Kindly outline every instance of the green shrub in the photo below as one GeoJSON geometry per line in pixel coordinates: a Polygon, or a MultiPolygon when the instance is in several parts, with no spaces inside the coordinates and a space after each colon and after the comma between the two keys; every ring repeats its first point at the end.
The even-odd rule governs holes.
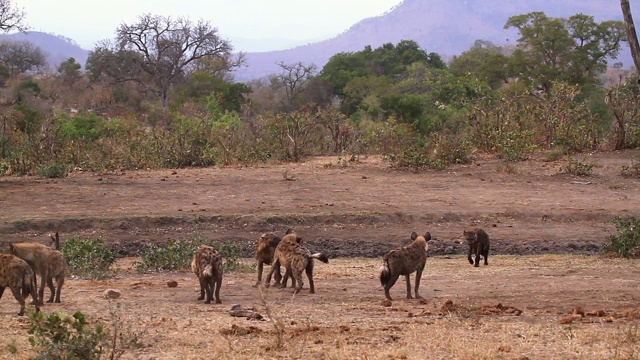
{"type": "Polygon", "coordinates": [[[78,237],[66,240],[61,248],[69,269],[72,274],[82,277],[98,279],[103,278],[109,275],[109,267],[117,259],[117,254],[105,245],[104,240],[100,237],[94,240],[88,239],[82,239],[78,237]]]}
{"type": "Polygon", "coordinates": [[[569,174],[577,176],[587,176],[592,174],[592,171],[595,166],[595,163],[587,163],[585,159],[581,160],[577,160],[571,156],[567,161],[565,165],[560,167],[560,172],[562,173],[569,174]]]}
{"type": "Polygon", "coordinates": [[[68,166],[55,162],[51,162],[53,163],[48,163],[37,166],[37,171],[40,176],[47,178],[65,178],[68,174],[68,166]]]}
{"type": "Polygon", "coordinates": [[[141,261],[136,263],[136,268],[138,272],[153,271],[174,271],[190,269],[191,262],[200,245],[214,246],[222,255],[225,263],[225,271],[234,270],[240,266],[239,259],[240,255],[238,247],[234,242],[228,241],[221,244],[215,243],[202,238],[195,238],[184,240],[169,240],[167,244],[163,246],[157,245],[150,245],[141,257],[141,261]]]}
{"type": "Polygon", "coordinates": [[[62,313],[54,312],[47,316],[42,312],[33,312],[28,315],[31,322],[28,332],[30,345],[37,348],[37,354],[33,359],[51,360],[76,359],[81,360],[100,359],[104,349],[109,345],[109,337],[102,324],[98,322],[93,326],[87,323],[84,315],[80,312],[76,312],[72,316],[62,313]]]}
{"type": "Polygon", "coordinates": [[[640,219],[633,217],[626,218],[616,217],[610,221],[615,225],[618,234],[609,236],[607,240],[608,241],[603,247],[603,251],[609,253],[613,253],[623,257],[640,257],[640,219]]]}

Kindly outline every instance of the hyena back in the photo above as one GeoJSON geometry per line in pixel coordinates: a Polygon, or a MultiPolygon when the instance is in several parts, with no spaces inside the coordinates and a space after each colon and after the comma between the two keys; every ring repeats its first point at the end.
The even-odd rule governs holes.
{"type": "Polygon", "coordinates": [[[40,311],[39,305],[40,303],[37,296],[37,287],[35,281],[35,276],[31,267],[23,260],[10,254],[0,254],[0,299],[6,287],[10,288],[15,298],[20,303],[20,310],[18,314],[20,316],[24,315],[25,307],[25,297],[31,294],[36,311],[40,311]]]}
{"type": "Polygon", "coordinates": [[[61,252],[39,243],[26,242],[20,243],[9,244],[9,253],[22,259],[28,263],[32,268],[35,274],[39,276],[41,281],[38,293],[39,302],[43,304],[44,296],[44,288],[46,284],[50,290],[51,294],[47,302],[53,302],[60,303],[61,289],[64,283],[65,278],[66,262],[61,252]],[[57,287],[54,287],[53,279],[55,279],[57,287]]]}
{"type": "Polygon", "coordinates": [[[223,270],[223,259],[221,254],[213,247],[205,245],[201,245],[194,257],[191,264],[192,270],[198,277],[200,285],[200,295],[198,300],[204,300],[206,291],[206,298],[205,303],[208,304],[213,300],[213,295],[215,292],[215,303],[221,303],[220,296],[220,290],[222,282],[223,270]]]}
{"type": "Polygon", "coordinates": [[[426,263],[428,246],[427,241],[431,239],[431,234],[427,231],[424,236],[420,236],[414,231],[411,235],[412,243],[406,246],[397,248],[384,255],[383,260],[383,264],[380,270],[380,280],[385,292],[386,299],[392,301],[389,291],[396,282],[400,275],[405,275],[406,283],[407,298],[412,299],[411,293],[410,274],[416,271],[415,286],[415,297],[420,299],[419,290],[421,276],[426,263]]]}
{"type": "Polygon", "coordinates": [[[466,241],[469,246],[468,255],[468,262],[476,267],[479,267],[480,260],[480,256],[484,256],[484,265],[488,265],[488,258],[490,247],[490,240],[488,235],[483,229],[478,228],[468,229],[463,231],[463,235],[466,241]],[[472,254],[475,254],[475,259],[472,259],[472,254]]]}

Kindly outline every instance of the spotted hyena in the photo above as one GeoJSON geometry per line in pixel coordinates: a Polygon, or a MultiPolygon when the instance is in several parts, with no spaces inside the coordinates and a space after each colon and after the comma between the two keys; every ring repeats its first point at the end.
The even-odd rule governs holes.
{"type": "MultiPolygon", "coordinates": [[[[277,258],[275,254],[282,252],[288,252],[297,244],[301,243],[302,239],[292,232],[288,230],[286,235],[279,241],[274,251],[271,264],[271,269],[267,276],[265,283],[265,287],[270,287],[271,278],[275,275],[275,282],[274,286],[279,288],[286,287],[287,280],[291,275],[290,271],[286,270],[284,278],[281,275],[280,269],[281,263],[277,258]]],[[[292,278],[293,284],[295,284],[295,278],[292,278]]]]}
{"type": "Polygon", "coordinates": [[[15,298],[20,303],[20,310],[18,315],[24,315],[25,307],[25,297],[31,295],[36,311],[40,311],[38,297],[36,296],[37,292],[37,287],[35,281],[35,276],[31,267],[23,260],[10,254],[0,254],[0,299],[6,287],[10,288],[15,298]]]}
{"type": "Polygon", "coordinates": [[[480,261],[480,256],[484,256],[484,265],[488,265],[488,258],[490,247],[490,242],[488,234],[482,229],[478,228],[463,230],[463,235],[469,247],[468,254],[468,262],[476,267],[479,267],[480,261]],[[472,259],[472,254],[475,254],[475,259],[472,259]]]}
{"type": "MultiPolygon", "coordinates": [[[[313,254],[300,243],[301,238],[299,238],[294,234],[290,234],[285,236],[275,251],[272,269],[272,273],[275,266],[285,266],[286,272],[282,283],[286,283],[287,273],[290,272],[296,283],[294,294],[298,294],[303,285],[302,274],[304,270],[309,281],[310,293],[315,293],[313,275],[314,259],[317,259],[327,264],[329,260],[326,254],[320,253],[313,254]]],[[[271,272],[268,278],[270,279],[271,272]]]]}
{"type": "MultiPolygon", "coordinates": [[[[262,281],[262,277],[264,264],[272,265],[275,250],[282,239],[270,231],[261,235],[257,245],[256,251],[257,271],[257,281],[254,286],[259,285],[262,281]]],[[[280,284],[282,277],[279,266],[274,272],[274,277],[277,284],[280,284]]],[[[294,230],[288,229],[285,235],[291,234],[294,230]]]]}
{"type": "Polygon", "coordinates": [[[206,298],[205,303],[208,304],[212,302],[214,291],[215,293],[215,303],[221,303],[219,294],[222,282],[223,270],[223,256],[213,247],[205,245],[201,245],[194,257],[191,264],[192,270],[199,280],[200,286],[200,295],[197,300],[204,300],[206,291],[206,298]]]}
{"type": "Polygon", "coordinates": [[[45,282],[50,290],[51,294],[47,302],[53,302],[60,303],[61,289],[65,281],[66,262],[61,252],[39,243],[33,242],[24,242],[20,243],[9,244],[8,252],[26,261],[32,268],[35,274],[40,275],[40,285],[38,295],[40,303],[43,303],[45,282]],[[57,287],[54,287],[53,279],[55,279],[57,287]]]}
{"type": "Polygon", "coordinates": [[[415,297],[420,299],[419,288],[422,272],[426,263],[428,246],[427,241],[431,240],[431,235],[428,231],[424,236],[420,236],[414,231],[411,235],[412,243],[406,246],[397,248],[384,255],[383,260],[383,264],[380,270],[380,280],[385,292],[385,296],[388,300],[392,301],[389,291],[396,282],[400,275],[404,275],[406,280],[407,299],[412,299],[411,291],[410,274],[416,271],[415,286],[415,297]]]}

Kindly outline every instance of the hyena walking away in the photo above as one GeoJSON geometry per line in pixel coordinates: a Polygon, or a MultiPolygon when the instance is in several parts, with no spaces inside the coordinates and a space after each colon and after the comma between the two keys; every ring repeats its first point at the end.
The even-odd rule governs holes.
{"type": "MultiPolygon", "coordinates": [[[[256,251],[257,271],[257,281],[254,286],[259,285],[262,281],[263,268],[265,264],[273,266],[273,260],[275,251],[282,239],[271,232],[269,232],[261,235],[257,245],[256,251]]],[[[280,284],[282,277],[279,266],[274,270],[276,284],[280,284]]],[[[294,230],[288,229],[285,235],[291,234],[294,230]]]]}
{"type": "Polygon", "coordinates": [[[25,297],[31,294],[36,311],[40,311],[39,305],[40,303],[37,297],[37,287],[35,281],[35,277],[32,268],[23,260],[10,254],[0,254],[0,299],[6,287],[10,288],[15,298],[20,303],[20,310],[18,314],[20,316],[24,315],[25,307],[25,297]]]}
{"type": "Polygon", "coordinates": [[[471,229],[463,230],[463,235],[468,245],[469,245],[468,258],[469,263],[475,266],[475,267],[479,267],[480,259],[481,254],[484,258],[484,265],[488,265],[488,258],[490,247],[490,242],[488,234],[483,230],[479,228],[475,228],[471,229]],[[475,254],[475,259],[472,259],[472,254],[475,254]]]}
{"type": "Polygon", "coordinates": [[[39,243],[29,242],[19,243],[9,244],[9,253],[22,259],[28,263],[32,268],[35,274],[40,275],[40,284],[38,294],[39,301],[43,304],[45,282],[50,290],[51,294],[47,302],[53,302],[60,303],[61,289],[64,283],[65,278],[66,262],[61,252],[39,243]],[[57,287],[54,287],[53,279],[55,279],[57,287]]]}
{"type": "Polygon", "coordinates": [[[315,293],[313,275],[314,259],[317,259],[327,264],[329,260],[326,254],[320,253],[311,254],[309,250],[300,244],[301,239],[294,234],[289,234],[282,239],[281,243],[276,249],[271,271],[267,280],[270,280],[274,268],[281,265],[285,267],[286,272],[282,283],[286,283],[287,274],[291,272],[296,284],[294,294],[299,293],[303,286],[302,271],[306,272],[307,277],[309,281],[310,293],[315,293]]]}
{"type": "Polygon", "coordinates": [[[212,301],[214,291],[215,293],[215,303],[221,303],[220,297],[219,295],[222,282],[223,270],[223,259],[221,254],[213,247],[205,245],[201,245],[194,257],[191,264],[192,270],[199,280],[200,286],[200,295],[198,300],[204,300],[206,291],[206,298],[205,303],[208,304],[212,301]]]}
{"type": "Polygon", "coordinates": [[[428,231],[424,236],[419,236],[415,231],[410,235],[413,242],[409,245],[392,250],[383,256],[383,264],[380,270],[380,280],[385,292],[386,299],[392,301],[389,291],[396,282],[400,275],[404,275],[406,280],[407,299],[412,299],[411,293],[410,274],[416,271],[415,286],[415,297],[420,299],[419,288],[422,273],[426,263],[428,246],[427,241],[431,239],[431,235],[428,231]]]}

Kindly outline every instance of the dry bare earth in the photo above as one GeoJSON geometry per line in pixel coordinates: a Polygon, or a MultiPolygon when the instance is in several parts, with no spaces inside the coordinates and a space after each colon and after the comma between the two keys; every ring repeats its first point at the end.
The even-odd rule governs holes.
{"type": "MultiPolygon", "coordinates": [[[[126,353],[130,358],[335,358],[467,358],[638,358],[640,351],[638,303],[640,296],[640,266],[636,260],[607,259],[594,255],[613,229],[606,221],[617,215],[639,215],[638,179],[620,177],[621,165],[629,165],[639,152],[589,154],[587,161],[597,163],[593,177],[579,178],[558,174],[559,163],[536,161],[506,165],[496,159],[480,159],[475,165],[452,168],[448,172],[396,172],[374,157],[345,167],[337,166],[337,158],[324,158],[297,165],[131,172],[116,174],[75,173],[63,180],[0,177],[0,233],[4,240],[45,240],[47,231],[60,230],[64,236],[102,237],[128,256],[152,242],[201,236],[220,241],[236,240],[248,258],[260,233],[294,227],[313,251],[325,251],[334,257],[329,264],[316,265],[316,295],[308,295],[308,288],[292,299],[290,290],[269,289],[263,302],[252,273],[225,274],[222,292],[223,305],[206,305],[196,301],[196,278],[190,273],[140,275],[126,270],[116,278],[101,282],[70,279],[64,285],[62,304],[45,305],[44,312],[81,310],[92,319],[110,320],[108,301],[101,298],[102,291],[114,287],[120,289],[123,315],[138,329],[148,327],[143,348],[126,353]],[[374,258],[407,241],[412,230],[434,234],[421,292],[425,300],[405,300],[402,278],[392,290],[393,305],[385,306],[377,275],[380,259],[374,258]],[[493,240],[488,267],[474,268],[467,263],[459,242],[462,228],[473,223],[485,227],[493,240]],[[273,323],[230,317],[227,312],[234,302],[257,310],[284,324],[283,349],[276,349],[277,331],[273,323]],[[582,306],[587,312],[603,308],[605,317],[587,316],[564,325],[574,306],[582,306]],[[166,288],[167,279],[179,282],[178,288],[166,288]]],[[[16,301],[6,296],[0,303],[0,355],[10,358],[29,356],[25,319],[15,316],[16,301]],[[19,353],[10,355],[8,347],[14,340],[19,353]]]]}

